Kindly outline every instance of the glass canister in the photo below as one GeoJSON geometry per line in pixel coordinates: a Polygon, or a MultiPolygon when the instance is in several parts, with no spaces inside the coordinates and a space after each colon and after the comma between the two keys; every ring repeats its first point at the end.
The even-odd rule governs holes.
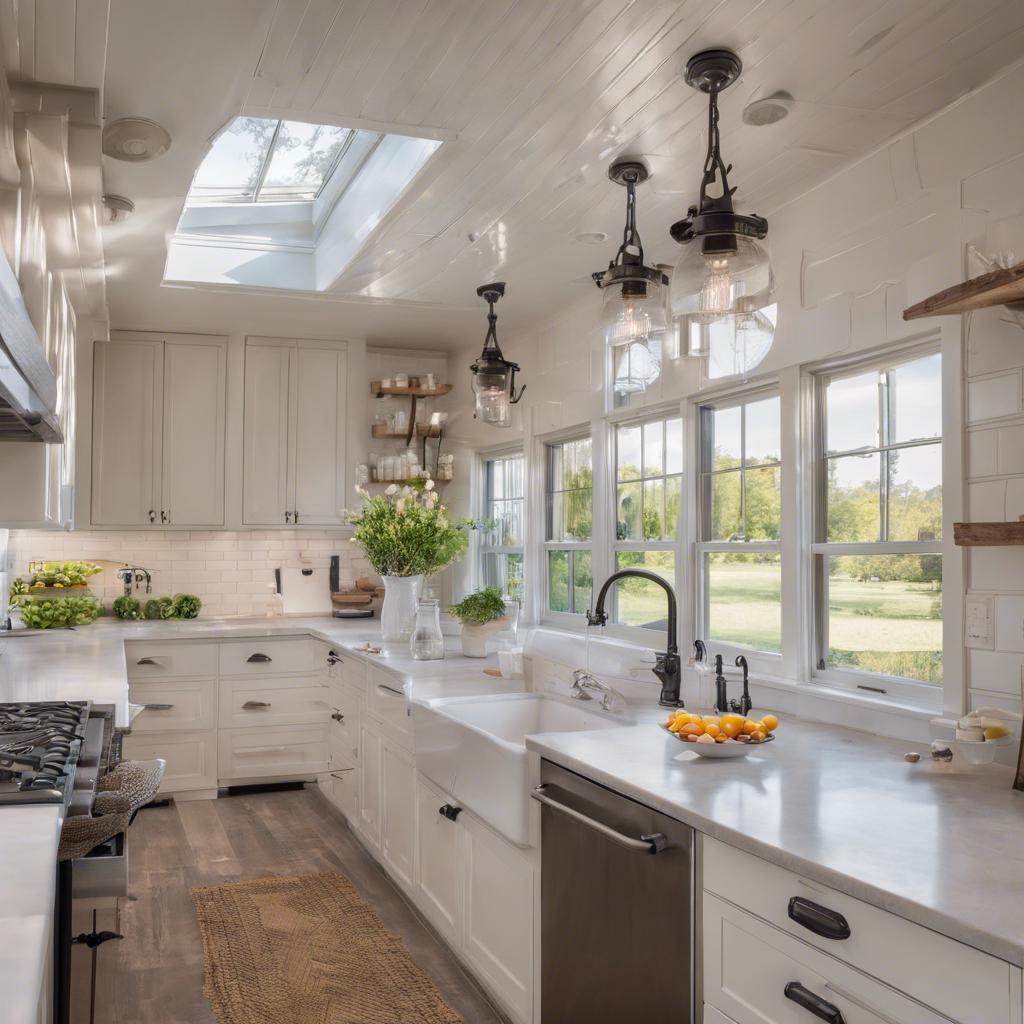
{"type": "Polygon", "coordinates": [[[417,607],[415,624],[410,641],[410,651],[414,660],[442,660],[444,656],[444,639],[440,624],[439,601],[431,598],[420,599],[417,607]]]}

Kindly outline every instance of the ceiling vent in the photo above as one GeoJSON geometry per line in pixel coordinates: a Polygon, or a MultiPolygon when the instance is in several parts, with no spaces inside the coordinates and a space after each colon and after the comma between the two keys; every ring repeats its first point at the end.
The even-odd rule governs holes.
{"type": "Polygon", "coordinates": [[[162,155],[170,148],[171,138],[168,132],[160,125],[153,121],[143,118],[132,117],[119,119],[107,125],[102,132],[102,149],[104,154],[115,159],[136,163],[152,160],[162,155]]]}
{"type": "Polygon", "coordinates": [[[775,124],[788,116],[795,106],[795,101],[792,95],[787,92],[780,91],[768,96],[751,102],[743,109],[742,116],[743,122],[749,125],[760,127],[775,124]]]}
{"type": "Polygon", "coordinates": [[[134,202],[126,197],[115,194],[104,194],[102,200],[104,211],[104,222],[109,225],[123,222],[130,218],[136,208],[134,202]]]}

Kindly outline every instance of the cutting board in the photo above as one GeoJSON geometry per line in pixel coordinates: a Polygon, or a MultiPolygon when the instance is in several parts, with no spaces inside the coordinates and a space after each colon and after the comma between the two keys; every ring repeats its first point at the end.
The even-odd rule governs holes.
{"type": "Polygon", "coordinates": [[[284,615],[295,615],[330,614],[332,607],[329,572],[326,568],[281,568],[280,573],[284,615]]]}

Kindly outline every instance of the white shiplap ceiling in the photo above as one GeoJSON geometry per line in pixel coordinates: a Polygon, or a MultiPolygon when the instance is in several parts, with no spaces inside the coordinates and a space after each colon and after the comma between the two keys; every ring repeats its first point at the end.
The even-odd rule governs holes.
{"type": "Polygon", "coordinates": [[[620,154],[644,154],[655,173],[640,193],[639,222],[649,256],[671,263],[677,251],[666,230],[695,196],[705,140],[706,101],[679,79],[688,55],[708,46],[730,45],[743,57],[744,74],[722,99],[723,152],[733,164],[740,207],[767,215],[827,176],[1024,57],[1024,4],[1019,0],[640,0],[153,0],[112,0],[105,86],[106,116],[142,115],[164,123],[175,139],[170,153],[148,165],[105,162],[106,190],[131,196],[139,210],[133,220],[106,230],[111,321],[114,327],[354,335],[409,344],[460,344],[481,334],[483,308],[473,294],[476,284],[507,279],[506,330],[532,323],[592,288],[588,273],[608,263],[621,231],[623,195],[604,175],[609,160],[620,154]],[[264,110],[291,117],[411,128],[449,140],[326,297],[168,289],[160,287],[166,244],[207,141],[233,114],[264,110]],[[795,111],[776,127],[754,128],[740,122],[744,104],[779,90],[795,96],[795,111]],[[604,245],[583,245],[575,237],[594,230],[609,233],[604,245]]]}

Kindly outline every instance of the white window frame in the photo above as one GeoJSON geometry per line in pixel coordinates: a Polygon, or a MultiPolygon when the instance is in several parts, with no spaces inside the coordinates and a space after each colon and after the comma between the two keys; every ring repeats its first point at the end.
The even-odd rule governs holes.
{"type": "MultiPolygon", "coordinates": [[[[899,703],[937,711],[949,700],[944,696],[952,681],[946,678],[949,670],[947,616],[960,602],[947,602],[948,543],[951,539],[947,504],[948,462],[946,457],[949,417],[945,407],[947,371],[945,346],[936,337],[926,342],[882,349],[814,370],[809,379],[809,394],[813,418],[813,444],[809,446],[813,462],[808,476],[811,489],[807,519],[811,541],[808,545],[807,569],[809,582],[806,611],[810,648],[808,662],[811,682],[899,703]],[[827,430],[825,394],[829,381],[907,363],[937,353],[943,358],[939,384],[943,391],[942,437],[943,537],[933,541],[829,542],[823,539],[827,526],[827,491],[824,473],[827,430]],[[943,559],[943,682],[935,684],[884,674],[821,665],[827,656],[827,607],[823,607],[826,591],[821,578],[829,556],[870,554],[939,554],[943,559]]],[[[879,444],[880,451],[916,446],[879,444]]]]}
{"type": "Polygon", "coordinates": [[[585,551],[591,553],[592,577],[596,586],[604,580],[598,580],[595,564],[595,537],[599,531],[597,522],[599,507],[596,497],[597,463],[597,447],[589,425],[541,438],[537,449],[543,481],[543,530],[538,534],[541,539],[539,546],[541,563],[538,569],[538,593],[540,618],[543,623],[573,630],[586,628],[585,608],[572,613],[554,611],[550,607],[549,552],[554,551],[585,551]],[[590,438],[591,443],[592,491],[592,531],[590,541],[549,541],[551,495],[550,450],[566,443],[590,438]]]}
{"type": "Polygon", "coordinates": [[[739,654],[746,658],[752,671],[773,676],[782,676],[788,636],[785,593],[786,566],[789,560],[784,552],[788,472],[786,463],[785,423],[786,407],[781,388],[777,382],[769,382],[712,397],[699,397],[693,400],[695,445],[693,457],[693,506],[696,510],[693,572],[695,581],[694,620],[695,634],[705,643],[710,656],[721,653],[727,665],[732,665],[739,654]],[[705,441],[702,410],[716,410],[738,407],[777,396],[780,409],[780,467],[781,479],[780,538],[776,541],[717,541],[706,538],[707,517],[710,509],[710,496],[704,495],[705,441]],[[780,558],[783,591],[780,595],[780,652],[776,653],[713,639],[708,636],[710,591],[707,578],[707,555],[718,552],[752,554],[763,552],[777,553],[780,558]]]}
{"type": "MultiPolygon", "coordinates": [[[[618,552],[623,551],[645,551],[670,550],[675,553],[675,573],[673,585],[679,607],[677,627],[681,636],[687,620],[684,583],[687,575],[686,557],[689,500],[688,487],[693,475],[688,466],[688,424],[684,403],[676,402],[670,404],[618,411],[605,417],[603,423],[605,440],[603,515],[604,537],[600,547],[595,521],[593,568],[595,587],[594,599],[606,579],[616,571],[618,552]],[[619,427],[639,425],[678,417],[682,420],[683,458],[679,520],[676,539],[672,541],[619,541],[616,536],[618,484],[616,458],[616,432],[619,427]]],[[[668,642],[667,631],[617,623],[617,584],[610,589],[607,602],[608,622],[604,630],[606,635],[648,648],[663,650],[668,642]]],[[[594,458],[595,474],[595,512],[598,508],[597,451],[595,446],[594,458]]],[[[686,641],[676,640],[684,654],[686,641]]]]}
{"type": "Polygon", "coordinates": [[[517,554],[521,557],[523,569],[523,583],[519,599],[522,604],[531,585],[528,573],[526,555],[530,530],[530,516],[528,496],[529,488],[529,461],[522,445],[514,445],[479,452],[477,472],[479,483],[478,518],[482,521],[489,519],[490,492],[489,481],[489,463],[517,457],[524,459],[524,486],[522,524],[523,534],[522,545],[486,544],[481,539],[477,546],[477,555],[474,575],[476,591],[487,586],[484,570],[484,557],[493,554],[517,554]]]}

